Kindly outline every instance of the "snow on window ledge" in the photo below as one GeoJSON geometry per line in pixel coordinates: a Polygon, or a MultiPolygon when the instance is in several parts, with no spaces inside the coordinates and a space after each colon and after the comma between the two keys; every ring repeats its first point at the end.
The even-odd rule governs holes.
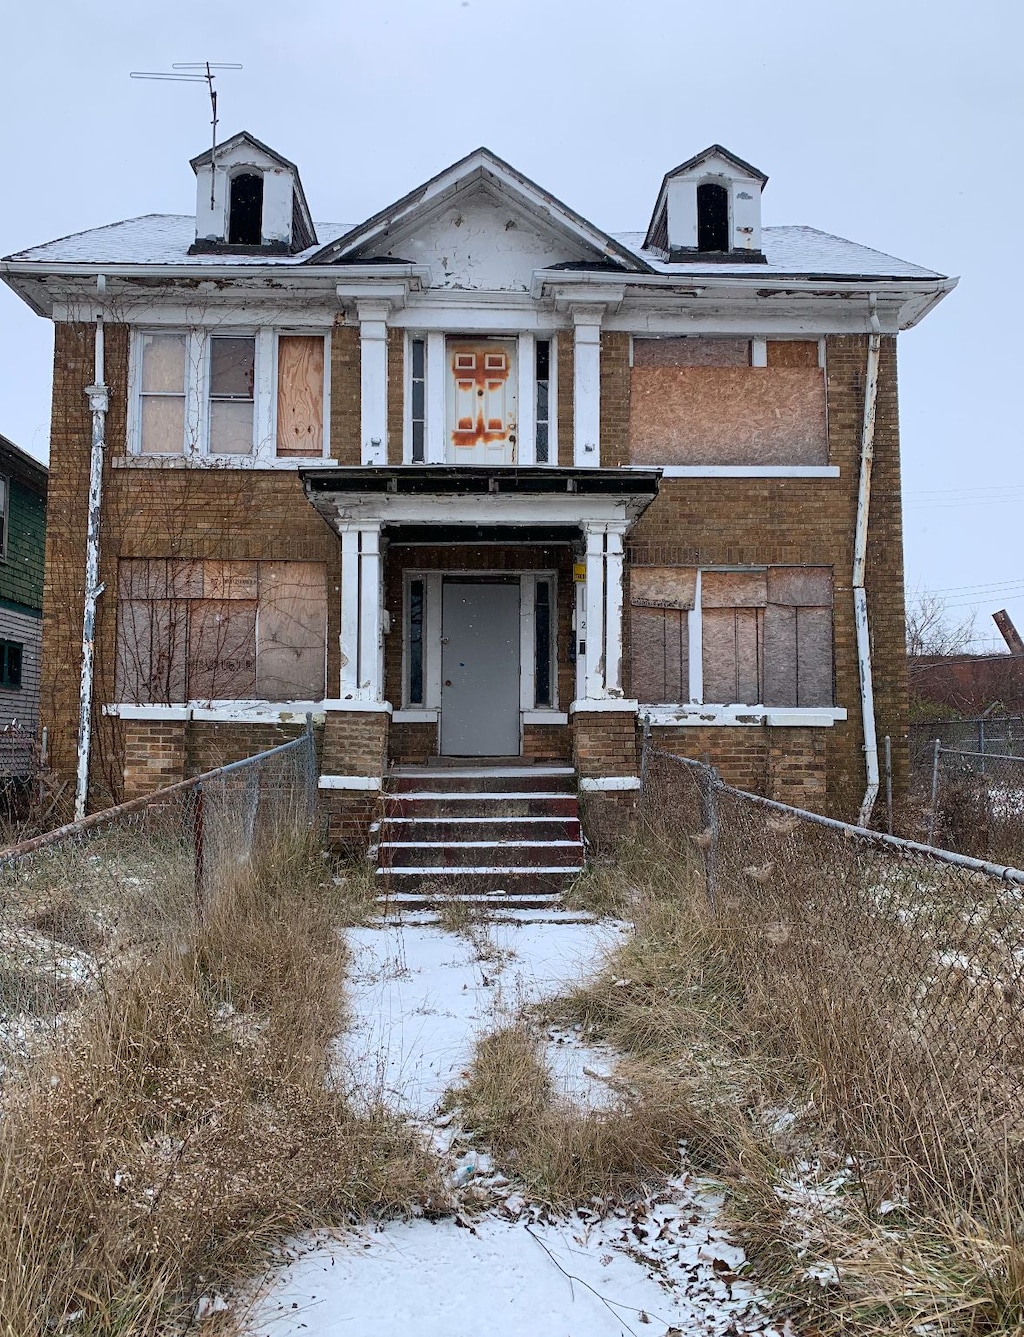
{"type": "Polygon", "coordinates": [[[719,726],[736,727],[764,726],[773,727],[829,727],[848,718],[846,708],[807,707],[799,708],[734,705],[697,704],[683,705],[640,705],[639,714],[641,720],[648,718],[653,727],[719,726]]]}

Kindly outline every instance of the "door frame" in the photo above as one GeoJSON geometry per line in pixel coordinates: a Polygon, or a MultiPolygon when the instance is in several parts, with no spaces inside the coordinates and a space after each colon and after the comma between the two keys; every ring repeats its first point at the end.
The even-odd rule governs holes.
{"type": "Polygon", "coordinates": [[[558,715],[558,608],[559,571],[553,568],[522,570],[482,571],[478,568],[410,569],[403,571],[402,616],[402,714],[418,713],[427,721],[435,719],[440,723],[442,682],[441,673],[441,635],[442,589],[444,581],[483,583],[507,583],[518,578],[520,590],[520,677],[519,704],[521,749],[524,723],[531,722],[527,717],[558,715]],[[551,703],[547,706],[536,706],[536,587],[541,580],[550,582],[553,621],[550,652],[551,703]],[[410,585],[415,579],[424,581],[423,656],[423,702],[411,702],[409,696],[410,585]]]}

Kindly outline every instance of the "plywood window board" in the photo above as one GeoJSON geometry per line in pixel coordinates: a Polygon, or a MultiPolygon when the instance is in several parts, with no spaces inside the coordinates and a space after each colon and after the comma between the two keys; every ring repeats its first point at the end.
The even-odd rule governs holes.
{"type": "Polygon", "coordinates": [[[751,345],[748,339],[711,338],[699,336],[677,337],[653,338],[635,337],[633,343],[633,365],[637,367],[749,367],[751,363],[751,345]]]}
{"type": "Polygon", "coordinates": [[[279,457],[320,457],[323,453],[325,340],[320,336],[281,335],[278,340],[277,427],[276,452],[279,457]]]}

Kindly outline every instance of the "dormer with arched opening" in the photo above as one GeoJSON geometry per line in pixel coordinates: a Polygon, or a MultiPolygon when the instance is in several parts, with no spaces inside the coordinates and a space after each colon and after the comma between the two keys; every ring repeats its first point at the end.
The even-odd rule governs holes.
{"type": "Polygon", "coordinates": [[[677,262],[693,260],[742,263],[762,263],[760,195],[768,179],[761,171],[718,145],[713,145],[665,175],[645,241],[645,246],[663,253],[667,260],[677,262]]]}
{"type": "Polygon", "coordinates": [[[228,249],[269,253],[296,253],[316,244],[317,239],[296,166],[246,132],[242,132],[191,161],[197,180],[196,236],[193,253],[228,249]]]}

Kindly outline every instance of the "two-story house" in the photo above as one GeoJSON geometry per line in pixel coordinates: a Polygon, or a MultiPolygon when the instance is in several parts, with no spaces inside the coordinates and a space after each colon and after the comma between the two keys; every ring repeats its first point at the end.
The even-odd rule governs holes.
{"type": "Polygon", "coordinates": [[[637,733],[647,720],[660,746],[711,760],[742,785],[849,817],[869,814],[879,781],[879,739],[891,736],[898,787],[906,764],[906,704],[896,342],[955,285],[948,277],[805,226],[762,227],[763,172],[715,145],[665,174],[645,231],[611,236],[486,149],[476,150],[357,226],[314,225],[296,166],[245,132],[195,159],[196,212],[185,216],[146,215],[22,251],[3,262],[4,280],[56,328],[42,711],[55,766],[77,776],[81,801],[131,795],[296,732],[309,710],[323,730],[321,789],[338,839],[359,837],[390,766],[455,757],[573,768],[595,825],[628,808],[638,785],[637,733]]]}
{"type": "Polygon", "coordinates": [[[0,435],[0,778],[24,777],[34,770],[39,717],[42,612],[47,484],[47,467],[0,435]]]}

